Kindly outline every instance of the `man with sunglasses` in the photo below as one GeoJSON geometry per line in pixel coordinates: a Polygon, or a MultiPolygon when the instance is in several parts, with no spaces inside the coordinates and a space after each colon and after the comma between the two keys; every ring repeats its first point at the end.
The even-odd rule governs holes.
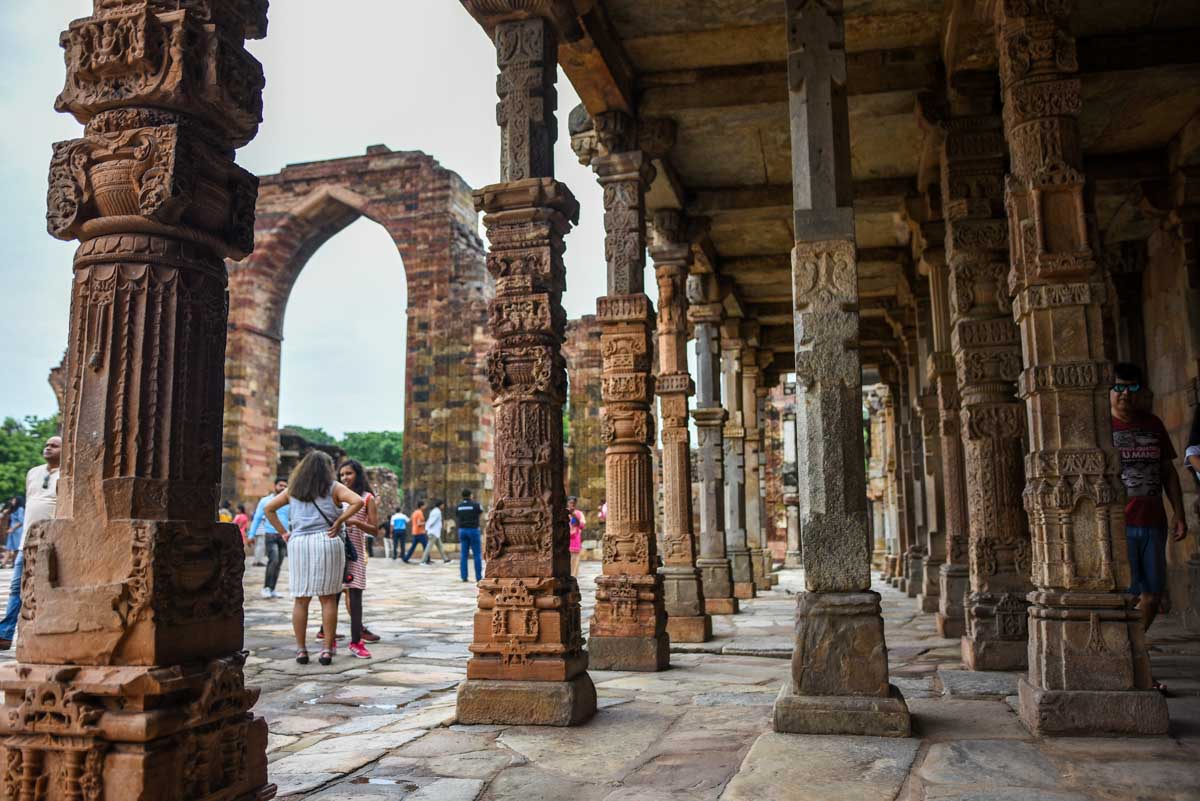
{"type": "MultiPolygon", "coordinates": [[[[26,479],[26,500],[25,533],[29,533],[35,523],[52,519],[55,513],[62,444],[61,436],[51,436],[45,443],[42,454],[45,463],[29,470],[26,479]]],[[[21,608],[21,583],[24,565],[24,548],[17,555],[10,586],[6,614],[0,625],[0,650],[9,650],[15,633],[21,608]]]]}
{"type": "Polygon", "coordinates": [[[1135,364],[1119,363],[1114,367],[1116,380],[1109,390],[1114,445],[1120,458],[1121,476],[1127,495],[1125,514],[1127,544],[1132,576],[1131,594],[1140,596],[1139,608],[1144,629],[1148,629],[1157,614],[1166,586],[1166,539],[1169,531],[1175,541],[1183,540],[1187,531],[1180,481],[1174,465],[1177,456],[1164,425],[1158,417],[1140,408],[1144,387],[1142,371],[1135,364]],[[1173,516],[1169,526],[1162,498],[1164,491],[1171,506],[1173,516]]]}

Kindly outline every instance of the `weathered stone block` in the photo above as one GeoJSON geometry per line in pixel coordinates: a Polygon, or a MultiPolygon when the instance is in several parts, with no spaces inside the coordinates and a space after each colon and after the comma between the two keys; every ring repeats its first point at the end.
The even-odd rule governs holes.
{"type": "Polygon", "coordinates": [[[665,631],[654,637],[593,636],[588,639],[589,668],[597,670],[646,671],[652,672],[666,669],[669,665],[670,639],[665,631]]]}
{"type": "Polygon", "coordinates": [[[710,615],[704,615],[685,617],[669,615],[667,621],[667,631],[671,641],[677,642],[700,643],[709,641],[712,637],[712,624],[710,615]]]}
{"type": "Polygon", "coordinates": [[[887,657],[880,606],[880,596],[876,593],[809,593],[798,595],[796,619],[796,644],[792,667],[792,678],[797,692],[810,696],[841,695],[886,697],[889,693],[887,657]]]}
{"type": "Polygon", "coordinates": [[[583,723],[594,715],[597,707],[595,688],[589,676],[585,672],[571,680],[562,682],[467,680],[460,684],[457,695],[457,723],[472,725],[532,725],[571,726],[583,723]]]}
{"type": "Polygon", "coordinates": [[[888,695],[883,697],[869,696],[829,696],[795,695],[793,681],[785,682],[776,701],[773,716],[774,731],[803,734],[831,734],[900,737],[908,737],[911,733],[911,719],[902,695],[896,687],[890,686],[888,695]]]}
{"type": "Polygon", "coordinates": [[[1113,735],[1163,735],[1167,733],[1169,720],[1166,699],[1156,690],[1104,691],[1059,691],[1040,689],[1022,678],[1018,684],[1019,712],[1022,722],[1036,735],[1080,736],[1113,735]]]}

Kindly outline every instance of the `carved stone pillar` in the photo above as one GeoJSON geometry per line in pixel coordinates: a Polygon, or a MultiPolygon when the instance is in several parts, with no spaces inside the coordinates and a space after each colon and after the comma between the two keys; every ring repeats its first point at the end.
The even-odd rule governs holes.
{"type": "Polygon", "coordinates": [[[907,573],[909,550],[916,538],[915,519],[913,512],[912,482],[911,411],[905,370],[897,368],[884,372],[889,375],[891,395],[894,400],[892,411],[894,445],[896,453],[894,479],[898,528],[896,542],[896,569],[891,579],[892,586],[904,592],[907,587],[907,573]]]}
{"type": "Polygon", "coordinates": [[[935,613],[939,610],[940,580],[940,569],[945,560],[945,505],[942,478],[941,440],[939,435],[940,421],[939,405],[936,391],[931,387],[920,396],[920,422],[924,446],[924,466],[928,500],[926,508],[933,517],[927,530],[926,553],[923,560],[921,585],[918,595],[920,608],[926,613],[935,613]]]}
{"type": "Polygon", "coordinates": [[[254,139],[261,119],[263,76],[260,64],[244,49],[245,38],[266,35],[265,2],[192,2],[182,11],[167,3],[95,3],[95,15],[72,22],[60,41],[66,50],[67,80],[55,106],[87,126],[83,137],[53,145],[46,221],[53,237],[81,242],[75,254],[65,372],[64,449],[56,519],[31,526],[24,539],[25,567],[17,662],[1,667],[0,798],[26,800],[169,801],[182,798],[244,801],[274,797],[266,769],[266,722],[249,711],[259,695],[243,683],[242,543],[235,527],[215,522],[219,483],[227,310],[225,258],[243,258],[252,248],[257,179],[234,164],[235,149],[254,139]]]}
{"type": "Polygon", "coordinates": [[[928,552],[927,544],[930,524],[929,511],[926,506],[924,441],[921,417],[919,376],[919,347],[915,308],[909,308],[910,325],[906,327],[904,380],[905,384],[907,405],[908,465],[910,469],[907,497],[911,511],[911,533],[909,546],[905,554],[905,576],[904,591],[908,597],[915,598],[919,595],[924,582],[923,565],[928,552]]]}
{"type": "Polygon", "coordinates": [[[784,685],[774,707],[773,729],[783,732],[907,736],[911,728],[908,711],[900,691],[890,684],[879,595],[871,590],[863,437],[856,252],[852,203],[842,1],[786,0],[796,242],[792,257],[797,389],[798,461],[805,473],[800,483],[805,591],[798,596],[795,645],[791,677],[784,685]]]}
{"type": "Polygon", "coordinates": [[[1032,534],[1032,574],[1035,591],[1029,595],[1029,670],[1019,687],[1021,720],[1037,734],[1162,734],[1168,729],[1166,698],[1153,690],[1142,628],[1130,595],[1118,463],[1112,445],[1107,387],[1112,375],[1103,331],[1111,281],[1092,249],[1085,204],[1078,114],[1082,103],[1074,39],[1068,27],[1071,0],[1006,0],[995,6],[1004,100],[1004,122],[1012,160],[1006,191],[1010,233],[1013,315],[1020,329],[1025,368],[1020,377],[1020,396],[1025,400],[1030,442],[1024,496],[1032,534]]]}
{"type": "Polygon", "coordinates": [[[658,337],[659,372],[656,387],[659,398],[662,429],[663,515],[663,565],[658,571],[663,580],[664,602],[670,639],[677,642],[705,642],[712,637],[712,621],[705,608],[705,597],[699,570],[696,565],[697,552],[693,524],[690,433],[688,423],[688,399],[696,390],[685,358],[688,335],[686,282],[692,259],[690,244],[682,235],[683,221],[679,212],[665,211],[656,213],[649,252],[654,261],[659,292],[658,337]]]}
{"type": "Polygon", "coordinates": [[[726,551],[731,564],[734,597],[741,599],[753,598],[756,594],[751,554],[747,538],[745,434],[744,399],[742,381],[744,353],[748,351],[741,336],[741,319],[728,317],[721,325],[722,387],[726,421],[723,433],[724,497],[726,551]]]}
{"type": "Polygon", "coordinates": [[[726,555],[724,520],[724,452],[723,431],[726,413],[721,404],[719,329],[722,318],[722,305],[711,297],[711,276],[692,275],[688,277],[687,290],[689,303],[688,318],[693,325],[697,358],[696,403],[692,413],[697,429],[698,477],[699,485],[700,555],[696,562],[700,570],[707,614],[735,614],[738,610],[738,600],[734,597],[730,562],[726,555]]]}
{"type": "Polygon", "coordinates": [[[886,551],[882,578],[890,584],[894,578],[898,579],[898,571],[900,547],[900,533],[902,517],[902,498],[899,488],[899,476],[900,472],[894,392],[891,386],[881,385],[879,389],[881,409],[881,421],[885,452],[884,473],[885,482],[884,501],[886,522],[885,543],[886,551]]]}
{"type": "Polygon", "coordinates": [[[597,319],[602,328],[601,343],[604,363],[602,385],[606,488],[608,508],[603,555],[603,575],[597,578],[596,607],[591,619],[588,647],[590,665],[597,669],[654,671],[666,668],[669,662],[669,648],[655,533],[656,503],[651,445],[655,441],[653,357],[654,310],[644,291],[645,253],[645,192],[655,172],[644,152],[637,150],[634,120],[621,112],[607,112],[594,118],[597,154],[589,160],[603,190],[609,294],[597,300],[597,319]]]}
{"type": "Polygon", "coordinates": [[[1006,284],[1008,239],[1003,204],[1005,145],[1001,121],[993,110],[995,87],[992,77],[963,74],[951,78],[950,116],[946,119],[941,161],[952,328],[951,340],[961,401],[961,439],[964,451],[969,527],[970,590],[966,600],[963,659],[968,668],[983,670],[1021,670],[1027,665],[1027,594],[1029,590],[1029,526],[1022,506],[1024,409],[1014,390],[1021,367],[1020,335],[1013,320],[1006,284]]]}
{"type": "Polygon", "coordinates": [[[565,505],[562,415],[566,377],[561,348],[566,325],[561,299],[565,286],[564,237],[578,217],[578,204],[568,189],[553,179],[558,33],[548,19],[498,11],[507,4],[490,0],[473,11],[492,29],[500,65],[498,118],[502,134],[501,183],[477,190],[474,197],[491,245],[486,265],[496,281],[496,296],[490,307],[489,328],[495,342],[487,357],[495,420],[495,488],[485,536],[486,573],[481,583],[466,681],[458,689],[457,717],[462,724],[573,725],[588,719],[596,709],[595,690],[587,673],[588,655],[583,646],[578,585],[570,573],[565,505]]]}
{"type": "MultiPolygon", "coordinates": [[[[928,366],[937,394],[946,526],[945,559],[939,570],[939,606],[936,619],[939,635],[945,638],[959,638],[965,633],[965,597],[969,587],[967,512],[964,463],[961,439],[960,405],[956,373],[952,353],[939,350],[931,354],[928,366]]],[[[944,282],[947,274],[943,269],[938,280],[944,282]]]]}
{"type": "MultiPolygon", "coordinates": [[[[769,490],[772,477],[768,471],[768,449],[773,439],[769,436],[768,429],[767,403],[771,390],[760,384],[756,390],[758,424],[756,429],[761,443],[758,453],[760,502],[759,511],[762,549],[761,553],[762,573],[764,580],[764,589],[769,589],[779,584],[779,575],[775,571],[775,562],[769,539],[770,524],[769,519],[769,490]]],[[[758,352],[758,364],[760,375],[774,360],[774,352],[760,348],[758,352]]]]}
{"type": "Polygon", "coordinates": [[[797,568],[803,566],[801,547],[801,539],[797,477],[798,466],[796,462],[796,419],[794,410],[784,413],[782,421],[784,494],[783,496],[787,523],[786,553],[784,565],[788,568],[797,568]]]}
{"type": "MultiPolygon", "coordinates": [[[[759,399],[758,391],[761,378],[761,369],[758,363],[756,350],[748,348],[743,351],[741,391],[743,400],[745,486],[745,513],[746,535],[750,556],[752,580],[757,591],[767,591],[771,588],[770,577],[771,573],[766,555],[766,532],[763,524],[762,469],[760,461],[762,445],[762,428],[759,413],[759,399]]],[[[743,335],[748,343],[757,343],[758,324],[743,324],[743,335]]]]}

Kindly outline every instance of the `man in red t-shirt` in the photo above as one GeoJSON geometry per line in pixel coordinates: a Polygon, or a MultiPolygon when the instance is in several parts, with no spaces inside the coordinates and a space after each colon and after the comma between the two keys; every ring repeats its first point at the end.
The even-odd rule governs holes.
{"type": "Polygon", "coordinates": [[[1162,421],[1154,415],[1138,409],[1138,401],[1144,386],[1142,372],[1135,364],[1119,363],[1115,367],[1116,380],[1109,391],[1114,446],[1119,456],[1121,477],[1127,496],[1125,515],[1127,544],[1132,577],[1130,593],[1141,596],[1139,606],[1144,628],[1148,629],[1157,614],[1166,583],[1166,539],[1169,528],[1173,540],[1180,541],[1188,534],[1179,478],[1174,463],[1177,456],[1162,421]],[[1164,491],[1174,513],[1169,525],[1162,498],[1164,491]]]}

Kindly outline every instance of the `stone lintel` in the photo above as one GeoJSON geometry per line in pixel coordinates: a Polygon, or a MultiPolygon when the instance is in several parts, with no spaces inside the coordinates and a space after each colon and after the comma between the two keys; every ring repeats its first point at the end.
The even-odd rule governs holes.
{"type": "Polygon", "coordinates": [[[568,681],[517,681],[467,680],[460,684],[457,694],[457,723],[465,725],[529,725],[572,726],[584,723],[595,714],[597,707],[595,687],[586,672],[568,681]]]}

